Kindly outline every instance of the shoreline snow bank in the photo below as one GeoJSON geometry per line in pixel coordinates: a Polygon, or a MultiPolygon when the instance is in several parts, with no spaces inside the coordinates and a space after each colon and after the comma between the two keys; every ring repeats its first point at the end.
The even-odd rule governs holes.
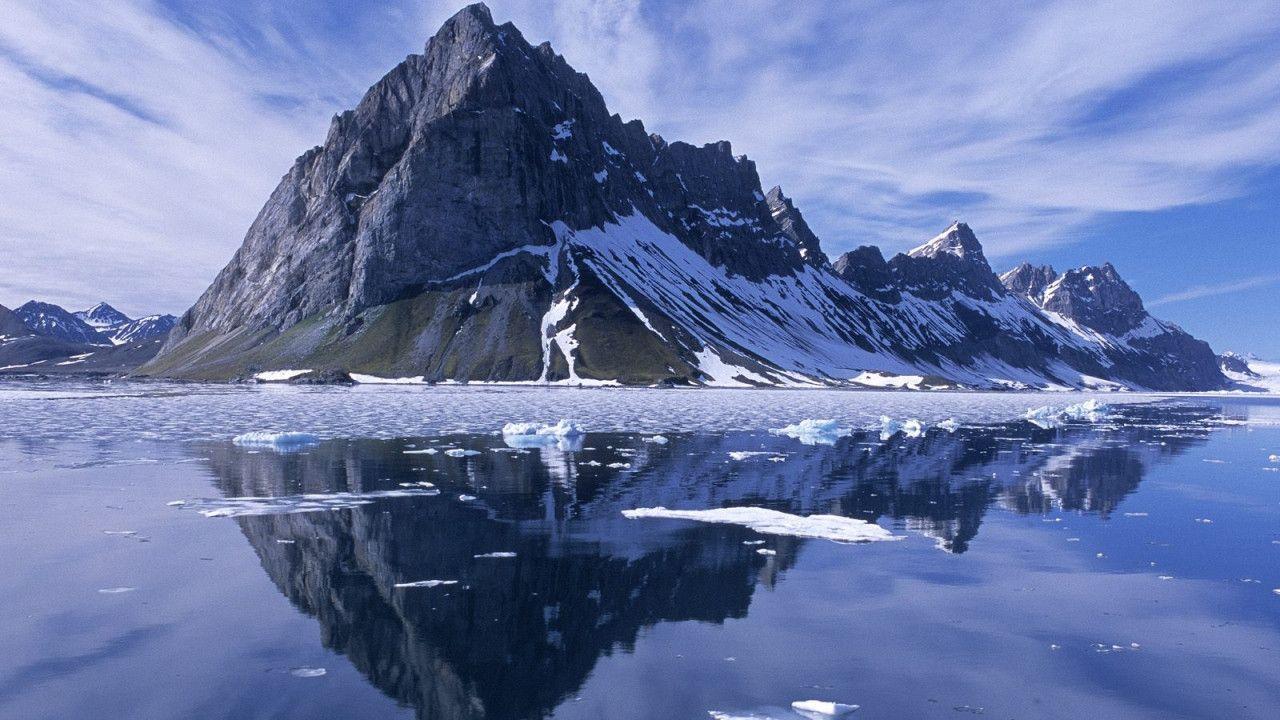
{"type": "Polygon", "coordinates": [[[837,542],[856,543],[904,539],[883,527],[863,520],[832,515],[820,515],[800,516],[760,507],[740,507],[698,510],[672,510],[662,507],[622,510],[623,516],[629,519],[641,519],[650,518],[691,520],[699,522],[740,525],[760,533],[765,534],[832,540],[837,542]]]}

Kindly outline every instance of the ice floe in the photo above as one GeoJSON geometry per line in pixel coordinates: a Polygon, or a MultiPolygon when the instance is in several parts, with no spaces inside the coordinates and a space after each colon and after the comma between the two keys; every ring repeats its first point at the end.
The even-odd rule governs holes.
{"type": "Polygon", "coordinates": [[[759,533],[831,540],[839,542],[856,543],[903,539],[883,527],[860,519],[831,515],[800,516],[761,507],[740,507],[698,510],[672,510],[662,507],[625,510],[621,513],[629,519],[657,518],[690,520],[701,522],[742,525],[759,533]]]}
{"type": "Polygon", "coordinates": [[[917,419],[896,420],[883,414],[880,418],[880,440],[887,440],[900,432],[910,438],[921,437],[924,433],[925,426],[917,419]]]}
{"type": "Polygon", "coordinates": [[[757,457],[765,457],[771,459],[785,459],[785,454],[766,451],[732,451],[727,454],[735,461],[741,461],[757,457]]]}
{"type": "Polygon", "coordinates": [[[455,580],[446,580],[432,579],[430,580],[425,580],[396,583],[392,586],[395,588],[431,588],[441,586],[457,585],[459,581],[455,580]]]}
{"type": "Polygon", "coordinates": [[[644,438],[645,442],[662,445],[666,444],[669,442],[668,438],[662,435],[655,435],[644,438]]]}
{"type": "Polygon", "coordinates": [[[826,719],[843,717],[859,709],[860,705],[816,700],[804,700],[791,702],[792,709],[805,717],[826,719]]]}
{"type": "Polygon", "coordinates": [[[936,424],[936,427],[949,433],[955,432],[960,426],[958,422],[953,418],[948,418],[936,424]]]}
{"type": "Polygon", "coordinates": [[[502,427],[503,440],[509,446],[519,448],[554,446],[564,450],[580,450],[586,432],[574,421],[563,419],[553,425],[530,422],[508,423],[502,427]]]}
{"type": "Polygon", "coordinates": [[[794,438],[807,445],[834,445],[840,437],[844,437],[850,435],[852,431],[847,427],[841,427],[837,421],[832,419],[804,419],[799,422],[769,431],[774,434],[794,438]]]}
{"type": "Polygon", "coordinates": [[[760,548],[756,550],[757,554],[764,556],[777,556],[777,551],[772,549],[764,548],[760,548]]]}
{"type": "Polygon", "coordinates": [[[184,509],[192,509],[207,517],[231,517],[290,514],[339,510],[370,504],[375,501],[385,499],[441,495],[440,490],[435,488],[418,487],[395,490],[379,491],[359,493],[345,492],[268,497],[236,497],[193,500],[184,505],[184,509]]]}
{"type": "Polygon", "coordinates": [[[433,455],[439,453],[438,449],[434,448],[427,448],[423,449],[418,449],[406,450],[402,451],[402,454],[418,454],[433,455]]]}
{"type": "Polygon", "coordinates": [[[103,588],[96,591],[101,594],[119,594],[131,592],[137,589],[133,587],[122,586],[118,587],[103,588]]]}
{"type": "Polygon", "coordinates": [[[1105,419],[1111,410],[1111,406],[1096,399],[1092,399],[1079,403],[1073,404],[1061,409],[1048,405],[1029,409],[1024,415],[1024,419],[1041,427],[1047,428],[1056,426],[1061,420],[1070,420],[1092,422],[1098,422],[1105,419]]]}
{"type": "Polygon", "coordinates": [[[512,558],[517,557],[517,553],[508,551],[498,551],[473,555],[473,558],[480,559],[491,558],[489,559],[512,558]]]}
{"type": "Polygon", "coordinates": [[[235,436],[231,441],[237,445],[247,447],[268,448],[282,452],[304,448],[319,443],[318,437],[310,433],[293,431],[287,432],[254,431],[235,436]]]}
{"type": "Polygon", "coordinates": [[[469,449],[453,448],[444,451],[444,454],[451,457],[466,457],[480,455],[479,451],[469,449]]]}
{"type": "Polygon", "coordinates": [[[290,669],[290,674],[296,677],[303,678],[314,678],[326,675],[327,671],[324,667],[307,667],[298,667],[290,669]]]}

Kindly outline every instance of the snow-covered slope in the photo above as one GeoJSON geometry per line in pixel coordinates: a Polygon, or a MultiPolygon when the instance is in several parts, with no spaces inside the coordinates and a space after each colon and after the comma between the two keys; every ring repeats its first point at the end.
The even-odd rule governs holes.
{"type": "Polygon", "coordinates": [[[1246,358],[1230,353],[1223,354],[1240,362],[1224,365],[1223,372],[1234,384],[1233,389],[1255,392],[1280,393],[1280,362],[1268,361],[1250,357],[1246,358]]]}
{"type": "Polygon", "coordinates": [[[146,340],[163,339],[173,329],[177,319],[174,315],[163,314],[165,315],[152,315],[129,321],[112,329],[111,338],[112,342],[118,345],[146,340]]]}

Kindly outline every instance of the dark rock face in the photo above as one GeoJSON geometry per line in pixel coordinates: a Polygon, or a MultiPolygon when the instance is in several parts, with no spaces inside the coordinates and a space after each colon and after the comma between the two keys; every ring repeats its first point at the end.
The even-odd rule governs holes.
{"type": "Polygon", "coordinates": [[[1039,302],[1042,298],[1045,289],[1059,277],[1057,273],[1050,265],[1034,266],[1029,263],[1024,262],[1000,276],[1001,283],[1010,291],[1016,294],[1022,295],[1039,302]]]}
{"type": "Polygon", "coordinates": [[[886,302],[895,303],[901,298],[897,280],[879,249],[873,246],[861,246],[856,249],[839,256],[833,264],[834,272],[852,285],[863,294],[886,302]]]}
{"type": "Polygon", "coordinates": [[[780,186],[774,186],[766,195],[766,201],[773,219],[778,223],[781,231],[799,247],[802,259],[809,265],[820,267],[827,263],[828,259],[821,249],[819,241],[791,200],[783,194],[780,186]]]}
{"type": "Polygon", "coordinates": [[[109,339],[79,318],[57,305],[32,300],[17,308],[16,313],[30,330],[36,334],[69,342],[95,345],[110,345],[109,339]]]}
{"type": "Polygon", "coordinates": [[[8,308],[0,304],[0,337],[7,338],[13,338],[33,334],[21,317],[8,308]]]}
{"type": "MultiPolygon", "coordinates": [[[[324,143],[299,157],[252,224],[240,249],[175,328],[144,374],[220,380],[251,374],[250,369],[331,368],[360,373],[469,381],[616,381],[632,384],[845,382],[865,371],[926,375],[973,387],[1079,386],[1086,376],[1143,384],[1111,368],[1113,350],[1048,316],[1039,304],[1005,288],[992,271],[971,228],[960,222],[912,252],[886,262],[875,248],[860,248],[830,264],[803,216],[779,188],[763,193],[755,165],[722,141],[700,147],[664,139],[609,113],[597,89],[546,44],[531,46],[511,24],[496,25],[484,5],[472,5],[451,18],[418,55],[410,56],[371,88],[355,109],[335,116],[324,143]]],[[[1118,322],[1128,306],[1118,294],[1106,296],[1121,313],[1090,315],[1090,322],[1118,322]]],[[[1156,382],[1182,382],[1153,371],[1140,375],[1156,382]]],[[[1134,350],[1152,368],[1165,361],[1134,350]]],[[[1203,374],[1201,385],[1226,382],[1203,374]]]]}
{"type": "Polygon", "coordinates": [[[1100,267],[1086,267],[1066,271],[1041,293],[1041,306],[1076,321],[1085,326],[1108,334],[1119,335],[1134,329],[1149,317],[1144,308],[1140,297],[1123,281],[1109,262],[1100,267]]]}

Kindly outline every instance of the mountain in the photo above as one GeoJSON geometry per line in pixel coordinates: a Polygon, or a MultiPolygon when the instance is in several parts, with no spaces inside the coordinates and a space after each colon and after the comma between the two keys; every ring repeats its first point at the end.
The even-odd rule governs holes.
{"type": "Polygon", "coordinates": [[[131,321],[131,319],[105,302],[100,302],[87,310],[79,311],[72,313],[78,318],[85,322],[89,326],[101,331],[106,330],[112,330],[131,321]]]}
{"type": "Polygon", "coordinates": [[[0,305],[0,340],[24,336],[32,334],[31,330],[26,325],[21,317],[7,307],[0,305]]]}
{"type": "Polygon", "coordinates": [[[1110,362],[1108,377],[1118,377],[1130,380],[1141,386],[1162,389],[1212,389],[1225,387],[1226,383],[1215,354],[1208,344],[1195,338],[1177,326],[1154,318],[1145,310],[1141,298],[1121,277],[1109,262],[1099,267],[1087,266],[1057,274],[1051,267],[1032,268],[1024,264],[1002,276],[1002,280],[1011,291],[1021,294],[1047,313],[1050,318],[1081,336],[1098,342],[1110,362]]]}
{"type": "Polygon", "coordinates": [[[17,308],[16,313],[28,328],[36,334],[70,342],[91,345],[109,345],[111,340],[74,314],[57,305],[32,300],[17,308]]]}
{"type": "Polygon", "coordinates": [[[176,316],[165,314],[163,315],[152,315],[129,321],[113,328],[111,335],[112,342],[118,345],[147,340],[161,339],[165,338],[175,325],[177,321],[176,316]]]}
{"type": "Polygon", "coordinates": [[[57,305],[30,300],[14,312],[0,306],[0,372],[8,374],[69,374],[122,374],[135,369],[155,356],[177,319],[170,315],[157,315],[113,325],[106,324],[125,316],[103,302],[86,311],[72,313],[57,305]],[[103,329],[97,330],[90,322],[103,329]]]}
{"type": "Polygon", "coordinates": [[[232,259],[173,330],[159,355],[139,371],[148,375],[221,380],[269,369],[313,368],[432,380],[659,383],[734,385],[881,384],[886,374],[929,378],[929,384],[984,388],[1083,387],[1209,389],[1226,383],[1213,359],[1204,367],[1199,346],[1095,332],[1009,288],[992,271],[972,230],[961,222],[909,253],[886,260],[875,248],[861,248],[829,262],[797,206],[778,187],[764,193],[754,163],[722,141],[699,147],[648,133],[641,122],[610,114],[598,90],[545,43],[532,47],[512,24],[496,25],[484,5],[471,5],[448,20],[420,55],[411,55],[373,86],[355,108],[334,117],[325,142],[300,156],[267,201],[232,259]]]}

